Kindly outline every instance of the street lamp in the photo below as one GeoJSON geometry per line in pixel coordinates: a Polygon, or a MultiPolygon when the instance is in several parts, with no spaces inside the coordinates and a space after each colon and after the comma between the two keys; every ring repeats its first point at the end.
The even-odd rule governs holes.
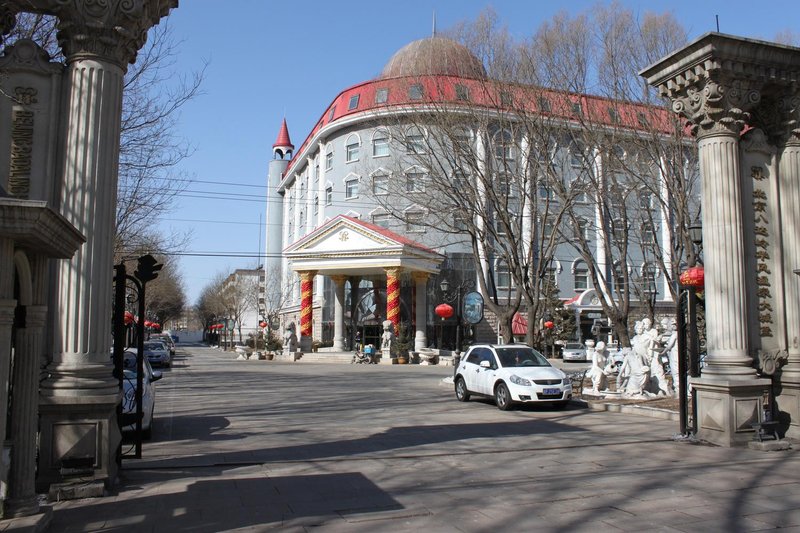
{"type": "Polygon", "coordinates": [[[442,300],[447,303],[455,302],[456,336],[456,346],[455,351],[460,353],[461,349],[462,304],[462,298],[464,293],[473,289],[475,285],[474,280],[464,280],[452,288],[447,278],[443,278],[439,285],[440,290],[442,294],[442,300]]]}
{"type": "Polygon", "coordinates": [[[702,227],[701,222],[697,221],[688,227],[689,237],[695,248],[694,252],[695,264],[700,253],[702,251],[703,235],[702,227]]]}

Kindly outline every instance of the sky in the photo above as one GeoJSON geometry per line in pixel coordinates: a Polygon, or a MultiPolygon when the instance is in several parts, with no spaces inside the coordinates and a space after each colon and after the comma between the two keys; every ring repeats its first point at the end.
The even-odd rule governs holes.
{"type": "MultiPolygon", "coordinates": [[[[180,0],[180,7],[172,11],[167,21],[178,44],[175,76],[187,75],[206,67],[202,93],[182,108],[176,135],[191,144],[193,151],[174,171],[192,181],[171,208],[164,213],[159,225],[165,233],[191,232],[185,253],[232,253],[229,257],[181,256],[179,262],[189,304],[194,304],[200,293],[218,273],[226,275],[238,268],[253,268],[262,263],[256,257],[264,250],[265,186],[267,168],[282,119],[286,118],[293,144],[298,148],[331,101],[342,89],[376,77],[393,54],[409,42],[430,36],[435,12],[437,31],[443,31],[462,21],[472,21],[489,6],[514,37],[523,38],[532,34],[540,24],[562,10],[575,14],[597,5],[597,0],[505,0],[405,0],[401,2],[308,0],[291,2],[268,0],[180,0]]],[[[778,32],[789,29],[799,33],[800,1],[780,0],[753,3],[740,0],[673,0],[666,2],[624,0],[619,3],[639,13],[671,11],[687,30],[690,40],[715,29],[718,14],[720,32],[771,41],[778,32]]]]}

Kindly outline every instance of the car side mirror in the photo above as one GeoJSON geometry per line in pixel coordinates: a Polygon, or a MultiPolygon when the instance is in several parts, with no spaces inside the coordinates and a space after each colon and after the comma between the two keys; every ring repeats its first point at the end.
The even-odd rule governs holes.
{"type": "Polygon", "coordinates": [[[484,360],[480,362],[480,367],[483,368],[491,368],[491,364],[489,361],[485,360],[484,360]]]}
{"type": "Polygon", "coordinates": [[[153,371],[151,381],[154,382],[160,380],[163,376],[162,372],[160,371],[153,371]]]}

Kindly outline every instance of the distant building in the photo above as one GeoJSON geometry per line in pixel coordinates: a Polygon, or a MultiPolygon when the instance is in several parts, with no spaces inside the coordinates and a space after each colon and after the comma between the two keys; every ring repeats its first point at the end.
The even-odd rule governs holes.
{"type": "MultiPolygon", "coordinates": [[[[383,320],[405,325],[416,349],[435,343],[452,346],[455,335],[452,318],[445,321],[434,315],[434,307],[440,302],[439,279],[475,279],[475,259],[470,244],[447,238],[422,223],[431,213],[422,193],[432,170],[421,163],[427,137],[438,126],[419,127],[431,107],[444,100],[462,108],[466,123],[461,141],[485,156],[479,163],[484,169],[520,167],[534,157],[535,142],[498,120],[469,123],[471,117],[485,116],[520,105],[515,93],[487,94],[491,83],[480,61],[465,46],[438,36],[410,43],[394,55],[377,78],[346,89],[336,96],[297,151],[291,142],[285,119],[273,147],[274,159],[269,163],[266,250],[266,272],[281,272],[283,290],[291,288],[282,308],[283,326],[296,322],[302,348],[314,339],[331,342],[336,349],[350,348],[355,331],[362,331],[366,342],[377,342],[383,320]],[[388,211],[387,204],[404,212],[401,220],[388,211]],[[397,194],[404,187],[410,194],[397,194]]],[[[607,242],[620,236],[601,233],[595,221],[608,218],[611,211],[586,196],[576,220],[611,284],[623,267],[648,288],[633,299],[636,306],[644,301],[671,309],[673,305],[665,276],[647,259],[648,244],[670,242],[671,215],[642,194],[634,198],[655,222],[635,228],[640,238],[630,247],[625,266],[605,259],[607,242]]],[[[559,246],[546,274],[560,298],[577,316],[579,339],[595,336],[592,326],[607,322],[584,260],[567,242],[559,246]]],[[[593,114],[598,122],[625,129],[633,137],[646,120],[641,110],[655,110],[590,96],[541,91],[536,108],[565,131],[579,131],[580,113],[593,114]]],[[[580,173],[601,178],[621,171],[608,165],[602,149],[557,138],[548,152],[552,165],[559,161],[558,180],[574,187],[580,173]]],[[[506,267],[488,255],[484,259],[493,275],[488,285],[509,295],[515,290],[506,267]]],[[[518,214],[529,241],[542,237],[548,225],[523,211],[518,214]]],[[[496,340],[493,317],[489,313],[472,330],[473,339],[496,340]]],[[[540,201],[548,201],[548,189],[541,179],[533,192],[540,201]]],[[[656,193],[663,177],[652,168],[656,193]]],[[[518,87],[520,95],[530,88],[518,87]]],[[[497,184],[503,179],[498,169],[497,184]]]]}

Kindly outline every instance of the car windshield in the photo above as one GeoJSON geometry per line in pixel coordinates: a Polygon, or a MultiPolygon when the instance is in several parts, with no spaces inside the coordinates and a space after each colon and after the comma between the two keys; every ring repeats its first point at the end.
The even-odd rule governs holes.
{"type": "Polygon", "coordinates": [[[509,347],[507,348],[499,348],[496,350],[500,360],[501,366],[506,367],[541,366],[551,366],[543,355],[529,347],[509,347]]]}
{"type": "Polygon", "coordinates": [[[584,348],[582,344],[578,343],[567,343],[565,348],[571,350],[580,350],[584,348]]]}
{"type": "Polygon", "coordinates": [[[144,344],[144,349],[147,350],[162,350],[164,349],[164,345],[160,342],[149,342],[144,344]]]}

